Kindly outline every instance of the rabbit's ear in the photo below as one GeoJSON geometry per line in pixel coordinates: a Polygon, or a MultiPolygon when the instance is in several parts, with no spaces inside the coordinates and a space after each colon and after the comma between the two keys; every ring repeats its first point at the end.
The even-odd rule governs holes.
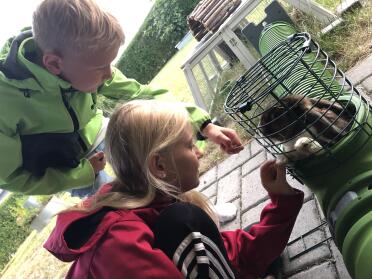
{"type": "MultiPolygon", "coordinates": [[[[315,124],[319,122],[323,119],[322,114],[320,110],[315,107],[306,112],[306,123],[307,125],[311,124],[315,124]]],[[[323,121],[321,122],[322,126],[326,127],[329,125],[323,121]]]]}
{"type": "Polygon", "coordinates": [[[354,105],[350,102],[346,104],[342,105],[338,102],[333,102],[326,100],[322,100],[324,99],[318,101],[314,99],[311,99],[312,104],[316,107],[322,109],[322,113],[325,113],[325,115],[329,120],[334,121],[337,119],[339,119],[335,122],[341,122],[337,124],[344,126],[342,125],[345,121],[348,122],[352,119],[356,112],[356,109],[354,105]]]}
{"type": "Polygon", "coordinates": [[[338,136],[339,136],[339,130],[337,127],[333,127],[332,123],[328,118],[324,116],[320,109],[319,109],[315,107],[314,108],[308,111],[306,115],[306,121],[307,125],[312,127],[316,129],[317,138],[315,139],[319,142],[323,144],[328,143],[334,139],[338,136]]]}
{"type": "Polygon", "coordinates": [[[314,107],[313,109],[309,111],[306,118],[307,120],[306,122],[316,129],[318,137],[316,140],[323,145],[328,144],[335,141],[346,134],[348,130],[347,127],[350,123],[346,118],[337,116],[334,112],[330,110],[326,113],[318,108],[314,107]]]}
{"type": "Polygon", "coordinates": [[[318,100],[314,99],[310,99],[313,106],[323,109],[327,109],[331,110],[337,114],[341,114],[344,110],[344,108],[337,102],[332,102],[328,100],[322,99],[318,100]]]}

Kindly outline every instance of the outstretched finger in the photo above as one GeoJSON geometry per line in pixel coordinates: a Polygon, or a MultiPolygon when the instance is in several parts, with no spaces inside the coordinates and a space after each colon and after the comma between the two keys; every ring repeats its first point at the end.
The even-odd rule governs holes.
{"type": "Polygon", "coordinates": [[[95,155],[96,157],[99,161],[103,161],[105,157],[105,155],[103,151],[99,151],[101,152],[97,152],[95,155]]]}
{"type": "Polygon", "coordinates": [[[261,169],[266,170],[270,169],[276,162],[276,160],[274,159],[270,159],[266,160],[261,166],[261,169]]]}
{"type": "Polygon", "coordinates": [[[231,142],[230,138],[225,135],[226,134],[221,133],[220,136],[219,134],[216,140],[217,142],[220,146],[223,151],[228,152],[229,149],[232,143],[231,142]]]}
{"type": "Polygon", "coordinates": [[[234,130],[230,129],[227,129],[227,128],[222,131],[231,141],[233,145],[240,146],[242,145],[242,143],[238,135],[234,130]]]}
{"type": "Polygon", "coordinates": [[[275,160],[273,159],[271,159],[266,161],[261,165],[260,170],[261,179],[266,179],[266,178],[275,176],[275,173],[273,172],[275,164],[275,160]]]}
{"type": "Polygon", "coordinates": [[[230,150],[231,154],[235,154],[238,153],[244,149],[244,146],[240,145],[234,145],[232,146],[231,146],[230,150]]]}
{"type": "Polygon", "coordinates": [[[275,164],[276,164],[277,174],[277,178],[280,180],[286,180],[286,168],[285,164],[283,164],[279,162],[276,161],[275,164]]]}

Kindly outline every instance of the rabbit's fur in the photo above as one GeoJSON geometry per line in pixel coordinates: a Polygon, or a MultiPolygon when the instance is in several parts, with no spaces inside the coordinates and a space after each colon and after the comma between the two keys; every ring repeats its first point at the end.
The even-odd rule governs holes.
{"type": "Polygon", "coordinates": [[[285,162],[295,160],[303,159],[327,146],[335,143],[350,130],[352,119],[355,113],[355,107],[349,103],[346,107],[337,102],[325,100],[321,100],[313,99],[299,95],[290,95],[283,98],[276,104],[263,113],[260,120],[259,129],[263,135],[277,144],[282,144],[282,148],[285,156],[279,159],[285,162]]]}

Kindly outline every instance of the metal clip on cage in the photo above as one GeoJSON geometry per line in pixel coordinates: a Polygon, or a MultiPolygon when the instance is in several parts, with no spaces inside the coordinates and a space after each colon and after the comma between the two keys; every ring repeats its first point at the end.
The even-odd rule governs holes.
{"type": "Polygon", "coordinates": [[[225,112],[229,115],[265,148],[273,155],[287,158],[290,172],[313,191],[317,197],[330,226],[337,245],[341,251],[346,265],[353,278],[370,278],[372,267],[368,262],[372,254],[372,161],[372,118],[369,104],[331,59],[307,33],[297,33],[271,48],[255,65],[239,78],[227,98],[224,106],[225,112]],[[309,146],[318,147],[304,155],[295,148],[300,138],[307,138],[309,146]]]}

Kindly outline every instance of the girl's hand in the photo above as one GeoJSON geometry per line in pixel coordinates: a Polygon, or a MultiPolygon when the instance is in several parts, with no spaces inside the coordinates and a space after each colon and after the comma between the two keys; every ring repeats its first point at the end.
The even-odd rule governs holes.
{"type": "Polygon", "coordinates": [[[104,169],[106,164],[106,160],[105,157],[104,152],[101,151],[94,154],[88,159],[90,162],[94,170],[95,174],[96,174],[100,171],[104,169]]]}
{"type": "Polygon", "coordinates": [[[212,123],[209,123],[203,130],[202,132],[204,136],[205,136],[213,142],[219,145],[222,150],[229,154],[233,154],[238,153],[242,150],[244,149],[244,148],[238,135],[235,130],[228,128],[219,126],[212,123]]]}
{"type": "Polygon", "coordinates": [[[285,165],[279,163],[274,159],[267,161],[263,163],[260,169],[260,173],[262,185],[266,189],[268,193],[273,194],[283,194],[288,195],[294,193],[294,189],[287,183],[286,176],[286,172],[285,165]]]}

